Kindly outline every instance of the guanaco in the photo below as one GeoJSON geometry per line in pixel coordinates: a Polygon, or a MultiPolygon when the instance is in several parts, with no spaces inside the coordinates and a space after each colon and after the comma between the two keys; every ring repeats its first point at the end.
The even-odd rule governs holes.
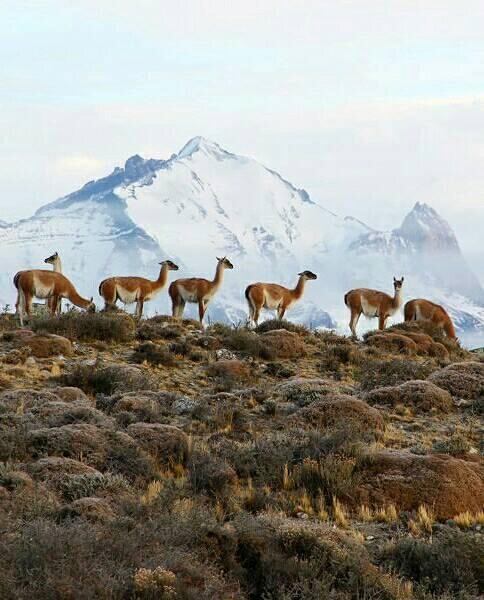
{"type": "Polygon", "coordinates": [[[383,292],[375,290],[363,288],[354,289],[345,294],[344,298],[344,302],[351,312],[351,316],[349,325],[352,335],[356,337],[356,326],[362,313],[367,317],[372,318],[378,317],[380,330],[385,329],[388,318],[398,311],[402,303],[402,291],[404,276],[399,280],[393,277],[394,293],[393,297],[383,292]]]}
{"type": "Polygon", "coordinates": [[[280,285],[271,283],[255,283],[251,284],[246,288],[245,293],[249,308],[249,324],[253,324],[257,327],[261,309],[276,310],[278,319],[282,319],[289,308],[301,298],[304,292],[306,281],[317,279],[317,275],[307,269],[298,274],[299,279],[294,289],[290,289],[280,285]]]}
{"type": "Polygon", "coordinates": [[[443,330],[449,338],[453,339],[457,338],[454,326],[450,317],[446,310],[442,306],[425,299],[412,299],[405,304],[404,311],[405,322],[420,320],[430,321],[443,330]]]}
{"type": "Polygon", "coordinates": [[[199,311],[199,320],[202,325],[203,320],[208,304],[219,289],[222,283],[225,269],[234,269],[233,264],[225,257],[221,258],[217,257],[217,264],[215,276],[212,281],[202,278],[195,278],[179,279],[172,282],[168,290],[172,303],[172,314],[174,318],[182,318],[186,302],[193,303],[198,303],[199,311]]]}
{"type": "MultiPolygon", "coordinates": [[[[62,264],[58,252],[56,252],[43,261],[48,264],[52,264],[54,272],[62,273],[62,264]]],[[[53,313],[52,308],[55,304],[57,307],[56,313],[59,314],[61,311],[62,299],[58,299],[52,296],[47,299],[46,303],[48,307],[50,312],[53,313]]]]}
{"type": "Polygon", "coordinates": [[[21,326],[23,326],[25,313],[30,320],[33,298],[45,299],[54,298],[57,300],[50,306],[51,313],[55,315],[57,311],[57,303],[62,298],[66,298],[73,304],[81,308],[91,311],[95,311],[95,306],[92,298],[88,300],[80,296],[71,282],[62,274],[57,272],[44,270],[25,270],[17,273],[14,277],[13,282],[18,291],[16,306],[20,321],[21,326]]]}
{"type": "Polygon", "coordinates": [[[135,316],[141,318],[143,311],[144,303],[152,299],[166,286],[168,278],[168,272],[172,270],[175,271],[180,268],[170,260],[165,260],[159,263],[161,266],[158,279],[152,281],[148,279],[136,276],[112,277],[106,279],[101,282],[99,286],[99,293],[103,298],[105,302],[105,311],[114,308],[118,299],[125,304],[130,304],[136,302],[135,316]]]}

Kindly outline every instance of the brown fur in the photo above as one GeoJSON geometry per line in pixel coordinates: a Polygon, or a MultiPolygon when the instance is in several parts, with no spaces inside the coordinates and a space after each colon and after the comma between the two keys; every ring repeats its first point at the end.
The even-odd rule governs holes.
{"type": "Polygon", "coordinates": [[[170,286],[168,291],[172,302],[172,314],[174,318],[182,318],[186,302],[197,303],[199,308],[199,317],[200,323],[202,323],[208,304],[221,285],[223,278],[223,273],[225,269],[233,269],[233,265],[226,257],[220,258],[217,257],[217,266],[215,276],[212,281],[202,278],[191,278],[175,280],[170,286]]]}
{"type": "Polygon", "coordinates": [[[121,277],[111,277],[102,281],[99,286],[99,293],[103,298],[105,302],[105,310],[114,307],[118,299],[127,304],[136,302],[136,316],[141,317],[143,312],[144,302],[150,300],[166,286],[169,270],[178,270],[178,266],[169,260],[159,263],[161,266],[158,279],[154,281],[145,278],[133,276],[121,277]]]}
{"type": "Polygon", "coordinates": [[[350,324],[349,325],[353,335],[356,336],[356,327],[359,319],[362,314],[370,318],[378,317],[380,330],[385,329],[388,318],[394,314],[401,307],[401,291],[404,279],[403,276],[401,280],[394,279],[394,285],[395,293],[393,297],[383,292],[376,290],[364,288],[358,288],[350,291],[344,297],[344,302],[351,312],[350,324]]]}
{"type": "MultiPolygon", "coordinates": [[[[54,272],[62,273],[62,264],[58,252],[56,252],[47,258],[43,261],[47,264],[52,264],[54,272]]],[[[60,314],[62,307],[62,299],[55,297],[51,297],[47,299],[47,305],[51,313],[53,313],[53,307],[56,306],[56,314],[60,314]]]]}
{"type": "Polygon", "coordinates": [[[305,284],[308,279],[317,279],[316,275],[310,271],[303,271],[299,276],[297,284],[293,290],[277,284],[269,283],[257,283],[251,284],[245,289],[245,294],[249,307],[249,321],[254,323],[257,326],[260,315],[260,311],[264,308],[271,310],[277,310],[277,319],[283,319],[287,309],[302,297],[304,292],[305,284]]]}
{"type": "Polygon", "coordinates": [[[89,309],[95,309],[92,299],[88,300],[80,296],[71,282],[63,275],[57,272],[42,270],[25,270],[17,273],[14,277],[14,283],[18,291],[18,296],[16,305],[22,327],[23,325],[24,311],[30,319],[32,303],[34,297],[45,299],[52,298],[56,298],[56,302],[49,306],[52,314],[55,315],[57,311],[57,301],[61,298],[66,298],[72,303],[80,308],[89,309]]]}
{"type": "Polygon", "coordinates": [[[441,306],[425,299],[414,299],[405,303],[404,311],[405,321],[423,320],[430,321],[443,330],[449,338],[456,339],[456,334],[454,326],[450,317],[445,309],[441,306]]]}

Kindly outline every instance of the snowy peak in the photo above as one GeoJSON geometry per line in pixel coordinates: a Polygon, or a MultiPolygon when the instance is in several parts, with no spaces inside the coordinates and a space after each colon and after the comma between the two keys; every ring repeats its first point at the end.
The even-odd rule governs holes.
{"type": "Polygon", "coordinates": [[[177,159],[189,158],[193,155],[198,152],[221,159],[225,158],[236,157],[232,153],[228,152],[215,142],[201,136],[196,136],[188,141],[179,152],[176,156],[177,159]]]}
{"type": "Polygon", "coordinates": [[[447,251],[454,252],[459,251],[458,242],[450,226],[433,208],[426,204],[417,202],[413,209],[405,218],[400,228],[393,233],[402,238],[409,244],[413,245],[415,249],[424,250],[429,252],[442,251],[447,251]]]}
{"type": "MultiPolygon", "coordinates": [[[[152,175],[164,165],[165,161],[153,159],[143,159],[140,155],[136,154],[126,160],[124,171],[124,180],[127,182],[135,181],[148,175],[152,175]]],[[[115,170],[115,174],[120,172],[115,170]]]]}

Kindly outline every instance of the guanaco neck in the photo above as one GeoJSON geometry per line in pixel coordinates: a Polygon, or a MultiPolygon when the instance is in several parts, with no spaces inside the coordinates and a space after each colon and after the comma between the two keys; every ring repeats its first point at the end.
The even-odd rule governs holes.
{"type": "Polygon", "coordinates": [[[397,309],[401,307],[402,301],[402,289],[401,287],[397,289],[395,289],[393,300],[393,307],[397,309]]]}
{"type": "Polygon", "coordinates": [[[215,276],[212,282],[212,289],[215,290],[219,288],[223,280],[224,268],[223,263],[219,262],[217,265],[216,269],[215,276]]]}
{"type": "Polygon", "coordinates": [[[66,296],[69,301],[80,308],[86,309],[91,306],[91,301],[81,297],[73,287],[66,296]]]}
{"type": "Polygon", "coordinates": [[[61,260],[59,256],[57,256],[53,264],[53,268],[54,272],[57,272],[62,273],[62,265],[61,260]]]}
{"type": "Polygon", "coordinates": [[[305,277],[301,276],[300,276],[297,283],[296,287],[292,290],[292,294],[295,299],[300,299],[302,296],[304,292],[306,281],[305,277]]]}
{"type": "Polygon", "coordinates": [[[160,269],[159,275],[157,280],[151,283],[154,290],[159,289],[165,287],[168,277],[168,266],[165,264],[163,264],[160,269]]]}

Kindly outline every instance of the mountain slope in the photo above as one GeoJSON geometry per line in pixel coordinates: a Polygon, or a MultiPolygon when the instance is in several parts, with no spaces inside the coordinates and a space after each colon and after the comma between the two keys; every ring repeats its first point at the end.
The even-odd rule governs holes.
{"type": "MultiPolygon", "coordinates": [[[[452,304],[454,314],[463,327],[478,327],[484,323],[484,292],[465,262],[450,226],[430,207],[418,203],[399,228],[389,232],[380,232],[351,217],[341,218],[313,201],[305,191],[297,188],[278,174],[252,159],[228,152],[214,142],[198,137],[192,139],[176,154],[166,160],[148,159],[135,155],[105,178],[90,182],[75,192],[43,206],[29,219],[0,226],[0,249],[4,258],[4,270],[0,276],[0,302],[13,302],[15,293],[10,280],[17,269],[42,266],[42,259],[56,250],[61,254],[65,272],[75,283],[80,293],[98,300],[97,285],[105,276],[135,274],[156,278],[159,260],[170,258],[180,265],[180,276],[213,276],[216,255],[228,255],[235,265],[234,271],[227,273],[223,287],[209,311],[211,319],[245,320],[246,308],[243,292],[249,281],[270,280],[294,286],[299,270],[310,269],[320,274],[318,281],[308,283],[305,299],[292,314],[292,318],[318,325],[334,326],[334,318],[343,329],[348,316],[341,297],[347,289],[361,285],[391,290],[391,276],[406,274],[406,297],[421,295],[452,304]]],[[[166,312],[169,308],[166,293],[162,294],[150,304],[149,310],[166,312]]]]}

